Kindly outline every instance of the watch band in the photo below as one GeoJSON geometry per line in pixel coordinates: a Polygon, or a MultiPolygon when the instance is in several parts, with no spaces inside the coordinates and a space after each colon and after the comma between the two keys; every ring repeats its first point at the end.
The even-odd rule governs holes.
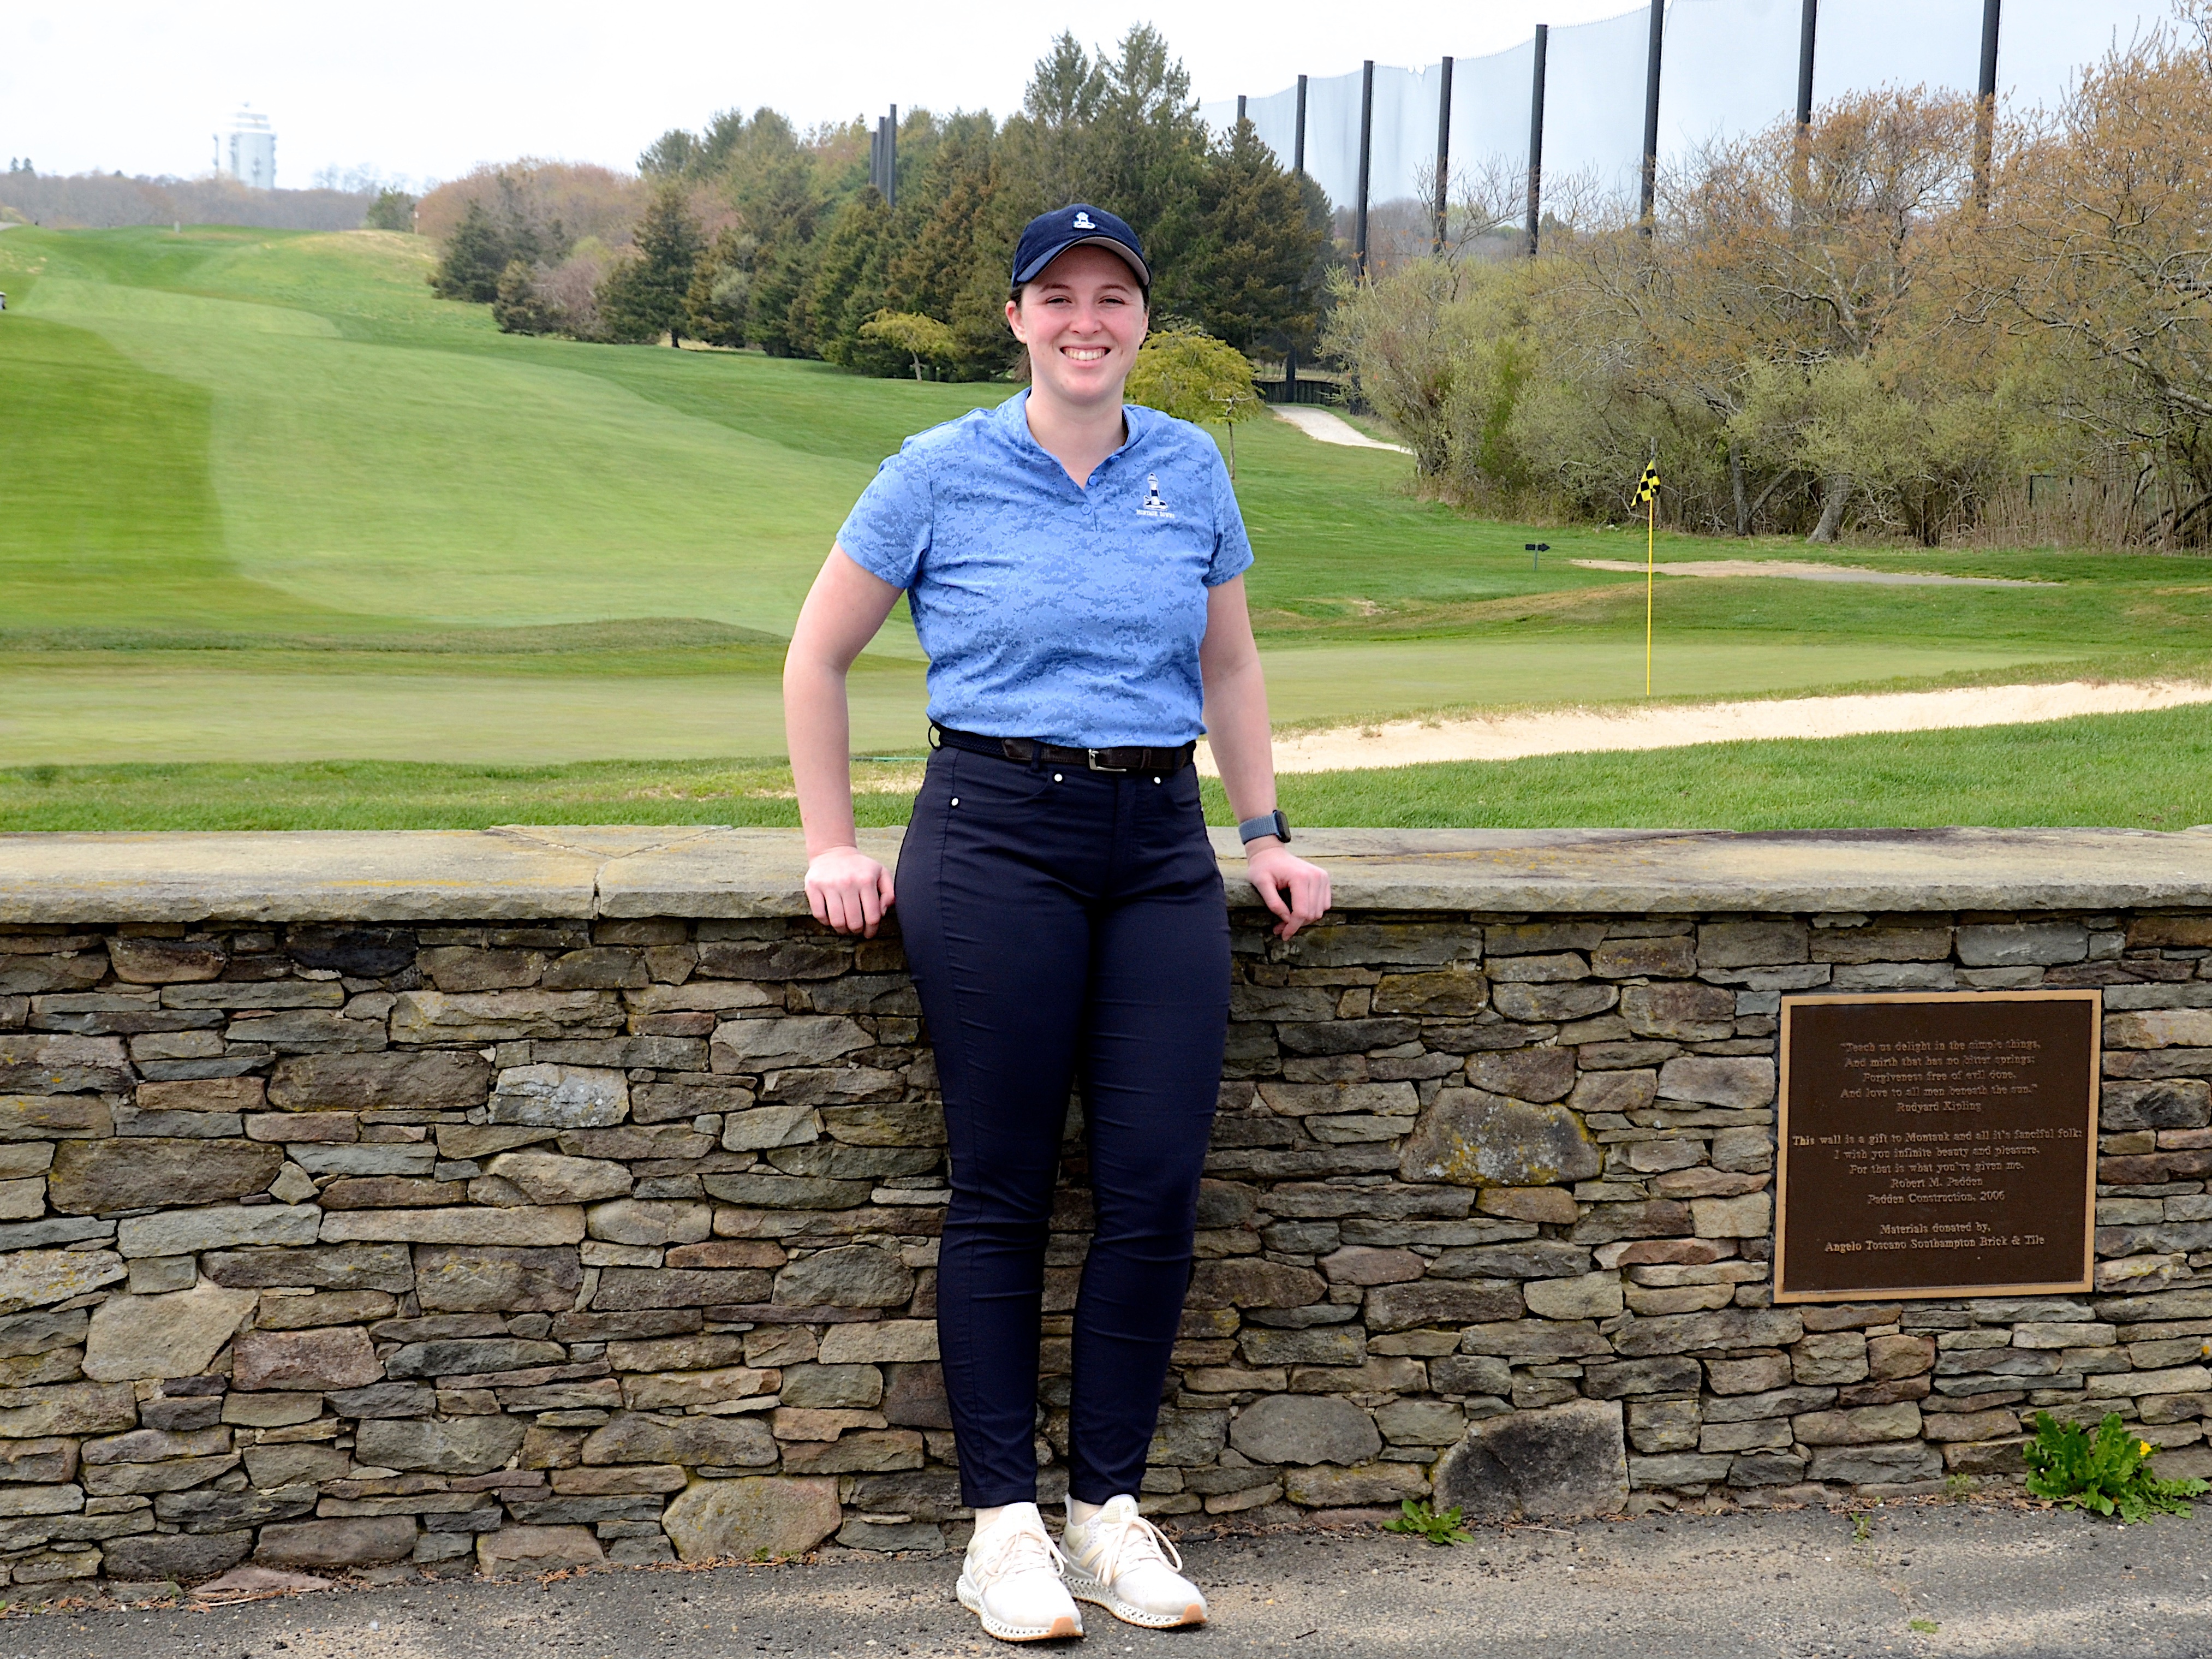
{"type": "Polygon", "coordinates": [[[1238,830],[1241,842],[1247,844],[1261,836],[1273,835],[1286,844],[1291,841],[1291,836],[1286,816],[1279,807],[1272,811],[1239,823],[1238,830]]]}

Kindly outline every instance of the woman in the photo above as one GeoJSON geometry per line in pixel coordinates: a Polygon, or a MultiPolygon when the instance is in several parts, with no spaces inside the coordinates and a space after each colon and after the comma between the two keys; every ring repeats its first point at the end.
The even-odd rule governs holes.
{"type": "Polygon", "coordinates": [[[976,1514],[957,1593],[992,1635],[1012,1642],[1082,1634],[1073,1595],[1151,1628],[1203,1622],[1205,1601],[1136,1502],[1188,1279],[1195,1202],[1224,1057],[1230,965],[1224,890],[1203,822],[1192,750],[1205,730],[1244,836],[1249,875],[1286,938],[1327,910],[1328,877],[1288,851],[1289,827],[1275,804],[1266,697],[1241,578],[1252,556],[1218,450],[1200,428],[1122,401],[1123,386],[1147,329],[1150,271],[1134,232],[1103,210],[1077,204],[1034,219],[1019,239],[1006,318],[1031,363],[1027,392],[907,440],[853,509],[802,610],[786,665],[787,731],[810,858],[806,889],[815,917],[839,931],[872,935],[895,900],[892,877],[854,846],[845,674],[904,591],[930,663],[933,753],[897,865],[900,927],[937,1057],[950,1142],[951,1194],[939,1255],[939,1329],[965,1501],[976,1514]],[[1035,1440],[1042,1262],[1070,1081],[1080,1077],[1097,1221],[1074,1317],[1066,1554],[1054,1546],[1037,1510],[1035,1440]]]}

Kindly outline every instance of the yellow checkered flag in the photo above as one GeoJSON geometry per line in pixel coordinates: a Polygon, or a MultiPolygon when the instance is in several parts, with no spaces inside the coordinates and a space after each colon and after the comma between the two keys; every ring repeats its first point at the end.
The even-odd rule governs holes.
{"type": "Polygon", "coordinates": [[[1652,674],[1653,580],[1656,568],[1656,498],[1661,483],[1655,459],[1644,469],[1634,496],[1635,504],[1646,507],[1647,517],[1646,696],[1651,695],[1652,674]]]}

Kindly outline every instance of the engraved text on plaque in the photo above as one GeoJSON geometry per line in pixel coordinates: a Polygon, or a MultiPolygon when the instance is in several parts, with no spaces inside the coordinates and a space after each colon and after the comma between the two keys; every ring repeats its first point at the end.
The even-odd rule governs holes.
{"type": "Polygon", "coordinates": [[[1776,1301],[2087,1290],[2090,1286],[2100,997],[2094,989],[1783,998],[1776,1255],[1776,1301]]]}

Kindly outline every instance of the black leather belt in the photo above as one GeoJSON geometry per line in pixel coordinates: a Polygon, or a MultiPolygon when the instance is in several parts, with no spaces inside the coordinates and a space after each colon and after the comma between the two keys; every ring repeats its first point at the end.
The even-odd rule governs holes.
{"type": "Polygon", "coordinates": [[[1054,744],[1031,738],[993,737],[932,725],[932,745],[952,747],[995,756],[1024,764],[1037,761],[1082,766],[1090,771],[1104,774],[1139,773],[1171,774],[1192,763],[1195,742],[1172,748],[1132,746],[1093,749],[1054,744]]]}

